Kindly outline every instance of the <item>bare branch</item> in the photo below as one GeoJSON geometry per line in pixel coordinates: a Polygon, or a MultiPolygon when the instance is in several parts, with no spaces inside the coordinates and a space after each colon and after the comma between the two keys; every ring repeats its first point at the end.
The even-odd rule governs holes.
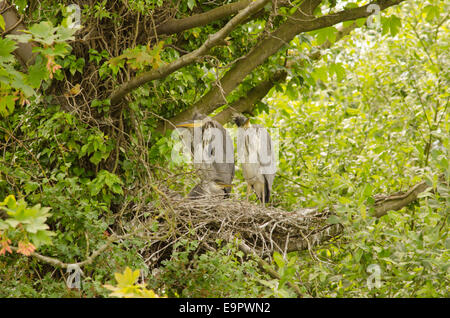
{"type": "MultiPolygon", "coordinates": [[[[71,265],[76,265],[80,267],[91,264],[97,256],[98,256],[102,253],[109,247],[112,242],[119,238],[115,236],[110,236],[106,241],[100,248],[95,251],[88,257],[84,261],[72,264],[65,263],[58,259],[51,257],[45,256],[34,252],[30,255],[43,262],[59,268],[67,268],[71,265]]],[[[18,248],[11,246],[11,249],[17,252],[18,248]]]]}

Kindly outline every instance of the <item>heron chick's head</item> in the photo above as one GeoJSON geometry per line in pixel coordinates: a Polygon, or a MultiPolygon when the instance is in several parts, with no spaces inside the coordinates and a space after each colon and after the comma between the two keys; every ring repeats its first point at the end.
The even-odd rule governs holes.
{"type": "Polygon", "coordinates": [[[182,127],[189,128],[193,128],[202,127],[209,122],[211,122],[211,118],[203,114],[196,112],[192,118],[193,119],[181,123],[176,125],[177,128],[182,127]]]}
{"type": "Polygon", "coordinates": [[[233,120],[238,127],[243,127],[249,120],[250,119],[244,116],[239,114],[235,114],[233,117],[233,120]]]}

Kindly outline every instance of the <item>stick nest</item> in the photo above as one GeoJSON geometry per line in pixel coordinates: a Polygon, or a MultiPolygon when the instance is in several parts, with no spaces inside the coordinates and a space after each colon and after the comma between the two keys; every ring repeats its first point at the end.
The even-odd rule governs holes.
{"type": "Polygon", "coordinates": [[[262,206],[256,203],[243,201],[233,197],[228,199],[210,198],[192,200],[173,193],[163,195],[164,199],[157,204],[153,203],[139,208],[135,207],[135,218],[128,225],[132,229],[143,228],[150,243],[150,249],[146,248],[146,262],[154,264],[169,256],[174,243],[186,238],[198,240],[200,250],[215,250],[217,239],[232,242],[238,241],[249,247],[260,257],[269,257],[276,251],[281,253],[309,249],[318,244],[340,234],[343,228],[342,224],[329,224],[325,221],[334,213],[328,209],[321,211],[315,208],[308,208],[290,212],[277,208],[262,206]],[[155,221],[159,221],[157,230],[149,230],[155,221]]]}

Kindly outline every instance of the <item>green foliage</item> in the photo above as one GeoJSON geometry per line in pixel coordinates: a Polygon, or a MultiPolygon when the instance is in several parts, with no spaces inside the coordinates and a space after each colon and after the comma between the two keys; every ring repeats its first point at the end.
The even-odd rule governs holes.
{"type": "Polygon", "coordinates": [[[223,245],[215,252],[197,253],[198,242],[183,240],[174,244],[174,248],[170,260],[164,261],[160,276],[159,283],[165,284],[170,288],[166,291],[168,296],[187,297],[260,297],[265,289],[259,281],[268,279],[258,271],[256,262],[252,260],[245,260],[243,254],[230,244],[223,245]]]}
{"type": "MultiPolygon", "coordinates": [[[[315,297],[448,297],[449,257],[448,222],[450,207],[448,182],[450,176],[449,165],[450,133],[448,103],[448,60],[439,58],[446,54],[448,29],[440,26],[429,4],[425,3],[417,7],[405,6],[403,10],[381,20],[381,28],[370,34],[357,32],[350,39],[337,42],[314,68],[313,76],[317,81],[313,90],[304,86],[299,88],[298,98],[289,93],[291,83],[286,84],[286,93],[275,92],[268,100],[270,112],[261,116],[264,126],[279,126],[281,134],[279,176],[275,180],[274,204],[287,208],[336,206],[337,215],[328,220],[329,224],[342,223],[345,227],[345,233],[338,239],[307,252],[300,253],[296,263],[298,276],[290,281],[301,281],[301,291],[315,297]],[[374,218],[371,209],[375,194],[404,191],[425,178],[430,188],[420,196],[419,202],[378,219],[374,218]],[[374,287],[367,283],[373,279],[372,265],[380,269],[380,287],[374,287]],[[359,50],[353,46],[356,41],[364,46],[359,50]],[[441,174],[445,182],[436,182],[441,174]]],[[[431,5],[446,11],[434,1],[431,5]]],[[[273,256],[282,265],[281,257],[273,256]]]]}
{"type": "Polygon", "coordinates": [[[87,138],[87,142],[81,148],[79,154],[79,158],[86,156],[90,156],[89,160],[97,166],[100,162],[100,161],[108,158],[110,153],[113,148],[113,144],[108,140],[108,136],[106,136],[102,133],[95,135],[91,135],[87,138]]]}
{"type": "MultiPolygon", "coordinates": [[[[335,207],[337,215],[327,219],[328,224],[343,224],[346,231],[339,237],[306,251],[284,255],[275,252],[271,265],[282,279],[271,278],[233,245],[217,242],[215,251],[200,251],[198,242],[189,238],[176,242],[157,269],[149,276],[148,239],[132,235],[116,242],[83,269],[84,274],[81,291],[67,289],[62,273],[34,258],[7,252],[17,243],[19,253],[29,255],[39,246],[39,252],[67,263],[83,261],[103,244],[111,232],[120,231],[140,217],[135,212],[148,204],[159,205],[161,198],[153,181],[162,178],[168,188],[185,193],[192,186],[191,167],[171,160],[174,141],[168,134],[161,136],[154,130],[161,117],[169,118],[193,105],[243,56],[263,37],[296,10],[302,1],[291,1],[293,8],[281,7],[276,17],[270,3],[260,16],[234,29],[221,45],[213,48],[202,59],[132,92],[123,106],[112,105],[104,91],[115,89],[121,80],[177,60],[187,52],[195,50],[226,23],[226,19],[147,42],[131,32],[130,47],[119,47],[117,54],[95,41],[97,30],[110,29],[112,33],[134,28],[137,21],[141,32],[152,22],[146,18],[168,3],[161,0],[132,0],[117,4],[126,8],[126,15],[121,14],[106,0],[82,7],[82,18],[97,21],[94,31],[74,40],[74,30],[68,27],[73,21],[64,2],[48,0],[39,2],[41,10],[33,3],[20,0],[13,3],[29,22],[27,32],[0,38],[0,197],[5,199],[1,206],[6,215],[0,223],[0,297],[125,297],[167,295],[171,297],[296,297],[288,283],[296,284],[307,297],[448,297],[449,257],[448,221],[450,208],[449,187],[437,180],[442,175],[447,185],[450,177],[449,156],[450,143],[447,4],[441,1],[412,1],[382,14],[376,28],[356,30],[348,38],[337,41],[339,25],[300,35],[252,73],[226,98],[229,104],[247,95],[250,89],[278,70],[288,71],[286,84],[278,84],[252,112],[264,126],[280,128],[280,160],[271,204],[289,210],[304,207],[335,207]],[[372,206],[376,194],[402,191],[425,179],[429,186],[416,203],[378,219],[374,218],[372,206]],[[34,41],[35,63],[24,70],[12,53],[19,44],[34,41]],[[318,46],[328,42],[333,45],[317,63],[309,58],[318,46]],[[148,275],[146,283],[137,284],[138,272],[138,268],[148,275]],[[285,63],[291,56],[299,59],[290,67],[285,63]],[[177,173],[176,178],[166,176],[166,170],[177,173]],[[68,106],[61,103],[60,97],[68,99],[68,106]],[[379,279],[375,287],[371,286],[372,279],[379,279]],[[89,82],[98,77],[98,86],[89,82]],[[379,270],[379,277],[374,276],[373,268],[379,270]]],[[[215,8],[215,1],[176,1],[176,19],[215,8]]],[[[362,5],[363,1],[330,1],[317,9],[317,14],[362,5]]],[[[151,231],[157,231],[161,217],[144,212],[151,231]]],[[[244,194],[246,188],[238,167],[233,191],[244,194]]],[[[355,22],[361,28],[366,18],[343,23],[344,28],[355,22]]],[[[4,19],[0,16],[0,32],[5,29],[4,19]]]]}
{"type": "MultiPolygon", "coordinates": [[[[42,81],[51,80],[61,67],[59,64],[55,63],[55,57],[62,58],[69,54],[71,49],[66,42],[74,39],[73,35],[76,30],[59,25],[54,27],[51,21],[44,21],[32,25],[22,34],[10,34],[5,38],[0,38],[0,115],[5,117],[13,113],[17,102],[21,105],[30,104],[30,98],[36,99],[39,96],[35,93],[41,86],[42,81]],[[31,41],[38,44],[33,47],[33,52],[38,54],[35,58],[35,63],[29,68],[27,73],[22,72],[17,70],[15,66],[15,60],[12,53],[17,47],[18,43],[27,43],[31,41]]],[[[78,61],[74,71],[79,70],[81,61],[78,61]]],[[[71,65],[71,73],[73,68],[71,65]]]]}
{"type": "Polygon", "coordinates": [[[104,285],[104,287],[112,291],[111,296],[127,298],[160,298],[151,290],[149,290],[143,285],[136,284],[139,277],[140,270],[132,271],[128,266],[123,273],[115,273],[115,278],[117,282],[117,286],[108,285],[104,285]]]}
{"type": "Polygon", "coordinates": [[[287,255],[288,260],[286,261],[280,253],[274,251],[273,258],[274,264],[276,265],[280,279],[260,280],[260,283],[268,287],[267,292],[266,290],[263,297],[271,297],[292,298],[297,296],[287,285],[287,281],[295,282],[297,274],[299,270],[298,258],[295,252],[287,255]]]}
{"type": "MultiPolygon", "coordinates": [[[[0,234],[3,242],[9,241],[9,237],[19,241],[19,248],[22,242],[27,242],[31,241],[36,249],[42,245],[47,244],[51,244],[51,236],[55,235],[53,231],[48,231],[49,227],[46,223],[47,219],[51,214],[49,212],[50,208],[41,208],[40,203],[32,207],[28,207],[24,199],[17,201],[13,195],[9,195],[4,201],[0,203],[0,210],[4,210],[9,217],[4,220],[0,220],[0,234]]],[[[5,251],[5,247],[3,247],[1,253],[5,251]]],[[[28,253],[21,252],[26,255],[28,253]]]]}

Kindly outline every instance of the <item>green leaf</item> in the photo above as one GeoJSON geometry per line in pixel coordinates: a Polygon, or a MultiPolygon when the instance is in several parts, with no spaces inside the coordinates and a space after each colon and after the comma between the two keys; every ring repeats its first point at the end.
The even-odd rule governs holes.
{"type": "Polygon", "coordinates": [[[400,29],[402,24],[401,23],[401,19],[396,16],[392,16],[391,19],[390,28],[390,32],[392,36],[394,36],[398,33],[400,29]]]}
{"type": "Polygon", "coordinates": [[[0,206],[7,206],[9,210],[10,209],[15,209],[17,205],[16,199],[15,199],[14,195],[8,195],[4,200],[4,201],[0,203],[0,206]]]}
{"type": "Polygon", "coordinates": [[[15,42],[23,43],[27,43],[31,41],[32,40],[32,36],[33,35],[24,33],[22,34],[10,34],[6,35],[6,39],[7,38],[17,41],[15,42]]]}
{"type": "Polygon", "coordinates": [[[188,0],[187,3],[189,9],[192,10],[196,4],[196,0],[188,0]]]}
{"type": "Polygon", "coordinates": [[[123,274],[119,273],[115,273],[114,275],[116,279],[117,283],[118,288],[124,288],[129,286],[135,284],[138,278],[140,273],[139,270],[133,271],[128,267],[126,267],[125,272],[124,270],[123,274]]]}
{"type": "Polygon", "coordinates": [[[281,254],[277,252],[274,252],[273,254],[273,258],[276,264],[279,268],[283,268],[285,264],[285,262],[281,254]]]}
{"type": "Polygon", "coordinates": [[[356,23],[357,27],[362,27],[366,22],[367,18],[360,18],[356,20],[356,23]]]}
{"type": "Polygon", "coordinates": [[[324,43],[324,42],[328,40],[329,42],[334,43],[336,40],[337,33],[337,29],[334,27],[327,27],[316,31],[316,38],[318,45],[320,45],[324,43]]]}
{"type": "Polygon", "coordinates": [[[432,22],[434,19],[439,18],[440,14],[440,11],[439,6],[431,5],[426,5],[422,11],[425,15],[427,23],[428,22],[432,22]]]}
{"type": "Polygon", "coordinates": [[[2,15],[0,15],[0,28],[1,30],[5,30],[5,23],[4,19],[2,15]]]}
{"type": "Polygon", "coordinates": [[[40,41],[48,45],[54,44],[53,43],[55,38],[54,33],[55,30],[51,22],[47,21],[43,21],[41,22],[33,25],[29,28],[27,32],[31,34],[40,41]]]}
{"type": "Polygon", "coordinates": [[[15,42],[12,40],[5,38],[1,38],[0,36],[0,57],[6,57],[12,53],[17,47],[15,42]]]}
{"type": "Polygon", "coordinates": [[[102,153],[98,151],[95,151],[93,155],[91,156],[89,160],[96,165],[98,165],[102,159],[102,153]]]}
{"type": "Polygon", "coordinates": [[[113,192],[117,194],[123,195],[123,191],[122,187],[118,184],[114,184],[111,188],[112,192],[113,192]]]}
{"type": "Polygon", "coordinates": [[[319,80],[320,80],[323,82],[327,82],[328,78],[328,70],[326,66],[322,66],[322,67],[315,68],[312,74],[316,81],[319,80]]]}
{"type": "Polygon", "coordinates": [[[51,237],[56,235],[56,234],[50,231],[46,230],[38,230],[37,232],[29,235],[30,238],[36,248],[38,248],[42,245],[51,245],[52,241],[51,237]]]}
{"type": "Polygon", "coordinates": [[[336,74],[336,78],[338,82],[340,82],[344,80],[346,74],[346,70],[345,69],[342,65],[342,63],[334,63],[330,65],[330,75],[335,74],[336,74]]]}
{"type": "Polygon", "coordinates": [[[331,215],[327,220],[327,223],[330,224],[337,224],[341,223],[341,221],[339,217],[335,215],[331,215]]]}
{"type": "Polygon", "coordinates": [[[298,87],[295,87],[292,83],[292,82],[288,84],[286,88],[286,94],[289,98],[291,100],[296,100],[298,97],[298,87]]]}
{"type": "Polygon", "coordinates": [[[397,16],[393,15],[393,16],[386,18],[382,18],[381,20],[383,31],[383,35],[388,33],[389,31],[391,35],[391,36],[395,36],[399,31],[401,27],[401,21],[397,16]]]}
{"type": "Polygon", "coordinates": [[[31,87],[35,88],[39,88],[41,84],[42,80],[44,80],[48,75],[47,76],[47,71],[45,65],[42,63],[36,63],[29,67],[28,76],[26,79],[26,81],[31,87]]]}
{"type": "Polygon", "coordinates": [[[0,101],[0,114],[1,116],[6,117],[11,114],[14,110],[15,106],[15,96],[9,95],[8,96],[4,96],[0,101]]]}
{"type": "Polygon", "coordinates": [[[47,230],[49,227],[38,218],[39,219],[34,219],[30,224],[25,225],[25,230],[30,233],[37,233],[38,230],[47,230]]]}
{"type": "Polygon", "coordinates": [[[13,219],[9,218],[11,219],[4,220],[6,221],[3,221],[13,228],[15,228],[19,223],[20,225],[20,221],[13,219]]]}

